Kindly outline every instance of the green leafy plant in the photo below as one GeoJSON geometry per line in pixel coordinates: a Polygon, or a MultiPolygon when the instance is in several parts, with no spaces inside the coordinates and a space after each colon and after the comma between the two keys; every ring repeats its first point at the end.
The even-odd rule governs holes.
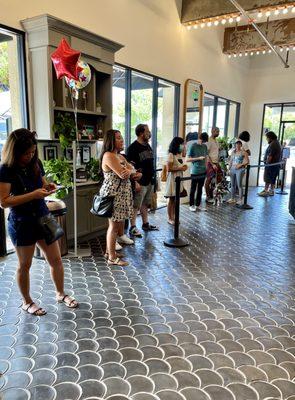
{"type": "Polygon", "coordinates": [[[100,171],[100,164],[99,160],[92,158],[91,158],[89,162],[86,164],[86,168],[88,179],[99,182],[102,178],[100,171]]]}
{"type": "Polygon", "coordinates": [[[64,149],[68,147],[72,144],[72,141],[76,139],[76,128],[74,120],[70,113],[58,113],[56,117],[55,122],[53,126],[53,131],[58,135],[59,139],[62,149],[64,149]]]}
{"type": "Polygon", "coordinates": [[[227,137],[218,137],[217,140],[219,144],[220,148],[220,150],[229,150],[229,142],[227,137]]]}
{"type": "Polygon", "coordinates": [[[73,186],[73,181],[72,168],[70,164],[66,160],[62,159],[52,159],[44,162],[44,168],[46,177],[49,181],[62,186],[62,188],[57,190],[55,197],[59,199],[62,199],[67,196],[70,191],[72,190],[73,186]]]}

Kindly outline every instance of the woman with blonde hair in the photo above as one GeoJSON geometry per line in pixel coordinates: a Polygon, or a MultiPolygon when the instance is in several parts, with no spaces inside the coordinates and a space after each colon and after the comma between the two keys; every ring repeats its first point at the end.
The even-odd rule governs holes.
{"type": "Polygon", "coordinates": [[[41,248],[50,266],[51,275],[56,289],[56,298],[58,302],[63,302],[68,308],[74,308],[78,306],[77,300],[64,293],[64,271],[59,246],[56,240],[48,246],[45,241],[45,236],[39,222],[40,218],[50,214],[45,202],[46,197],[55,192],[55,184],[47,184],[42,164],[38,157],[36,133],[25,129],[17,129],[10,134],[3,148],[0,169],[0,207],[10,209],[8,220],[8,231],[12,242],[15,248],[19,263],[16,274],[16,278],[22,297],[22,308],[31,315],[41,316],[47,314],[45,310],[37,305],[30,296],[30,269],[36,244],[41,248]]]}

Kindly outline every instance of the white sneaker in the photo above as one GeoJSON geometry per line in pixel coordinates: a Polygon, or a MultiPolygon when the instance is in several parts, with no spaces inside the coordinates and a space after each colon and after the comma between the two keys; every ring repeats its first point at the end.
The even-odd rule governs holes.
{"type": "Polygon", "coordinates": [[[195,207],[197,206],[190,206],[189,209],[190,211],[195,212],[197,208],[195,207]]]}
{"type": "Polygon", "coordinates": [[[134,243],[135,242],[131,239],[125,234],[121,235],[123,236],[118,236],[117,238],[117,242],[121,244],[129,245],[133,245],[134,243]]]}
{"type": "Polygon", "coordinates": [[[214,199],[210,198],[208,198],[207,197],[206,202],[210,204],[214,204],[214,199]]]}
{"type": "Polygon", "coordinates": [[[116,241],[115,246],[115,250],[118,251],[122,250],[122,246],[116,241]]]}

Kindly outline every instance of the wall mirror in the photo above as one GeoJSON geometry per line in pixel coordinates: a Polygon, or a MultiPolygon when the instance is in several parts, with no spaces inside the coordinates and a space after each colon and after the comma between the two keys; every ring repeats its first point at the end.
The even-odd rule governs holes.
{"type": "Polygon", "coordinates": [[[184,98],[184,128],[183,130],[185,138],[188,133],[193,132],[201,133],[202,131],[203,100],[204,92],[202,84],[198,81],[192,79],[188,79],[185,83],[184,98]]]}

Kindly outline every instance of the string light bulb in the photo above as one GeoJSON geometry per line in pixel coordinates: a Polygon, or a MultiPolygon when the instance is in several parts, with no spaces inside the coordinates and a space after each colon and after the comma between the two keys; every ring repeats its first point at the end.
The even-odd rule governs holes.
{"type": "Polygon", "coordinates": [[[233,23],[234,20],[231,16],[229,19],[229,23],[233,23]]]}
{"type": "Polygon", "coordinates": [[[288,9],[286,6],[283,10],[283,14],[287,14],[288,13],[288,9]]]}
{"type": "Polygon", "coordinates": [[[207,24],[207,27],[211,27],[212,23],[210,20],[207,24]]]}
{"type": "Polygon", "coordinates": [[[198,24],[195,24],[194,27],[194,29],[198,29],[198,24]]]}
{"type": "Polygon", "coordinates": [[[230,53],[228,56],[229,59],[232,57],[230,53]]]}
{"type": "Polygon", "coordinates": [[[234,58],[238,57],[236,56],[238,55],[234,54],[234,58]]]}
{"type": "Polygon", "coordinates": [[[191,30],[191,26],[187,26],[187,29],[190,30],[191,30]]]}
{"type": "Polygon", "coordinates": [[[268,53],[272,53],[272,50],[270,49],[269,48],[268,53]]]}
{"type": "Polygon", "coordinates": [[[291,13],[295,13],[295,6],[293,6],[291,11],[293,12],[291,13]]]}
{"type": "Polygon", "coordinates": [[[266,15],[268,18],[271,14],[271,12],[269,11],[268,12],[267,10],[266,15]]]}
{"type": "Polygon", "coordinates": [[[248,56],[248,52],[244,52],[246,53],[243,55],[248,56]]]}
{"type": "MultiPolygon", "coordinates": [[[[279,15],[280,11],[281,10],[277,9],[274,11],[274,15],[277,15],[275,16],[279,15]]],[[[294,8],[295,8],[295,7],[294,6],[294,8]]]]}
{"type": "Polygon", "coordinates": [[[262,18],[263,14],[261,11],[257,13],[259,14],[258,15],[257,14],[258,18],[262,18]]]}
{"type": "Polygon", "coordinates": [[[260,51],[256,51],[256,55],[259,55],[260,53],[260,51]]]}
{"type": "Polygon", "coordinates": [[[250,56],[253,56],[254,54],[254,52],[252,52],[251,51],[250,56]]]}
{"type": "Polygon", "coordinates": [[[244,55],[241,53],[240,52],[239,57],[242,57],[244,55]]]}
{"type": "Polygon", "coordinates": [[[283,52],[284,49],[282,48],[280,48],[280,52],[283,52]]]}
{"type": "Polygon", "coordinates": [[[241,21],[241,17],[239,16],[236,18],[236,22],[240,22],[241,21]]]}
{"type": "Polygon", "coordinates": [[[202,27],[200,28],[204,28],[205,27],[205,23],[203,21],[200,26],[202,27]]]}
{"type": "Polygon", "coordinates": [[[217,19],[214,23],[215,26],[218,26],[219,25],[219,21],[217,19]]]}
{"type": "Polygon", "coordinates": [[[266,52],[267,51],[263,50],[262,54],[266,54],[266,52]]]}
{"type": "Polygon", "coordinates": [[[221,22],[222,25],[225,25],[226,23],[226,19],[224,17],[221,22]]]}

